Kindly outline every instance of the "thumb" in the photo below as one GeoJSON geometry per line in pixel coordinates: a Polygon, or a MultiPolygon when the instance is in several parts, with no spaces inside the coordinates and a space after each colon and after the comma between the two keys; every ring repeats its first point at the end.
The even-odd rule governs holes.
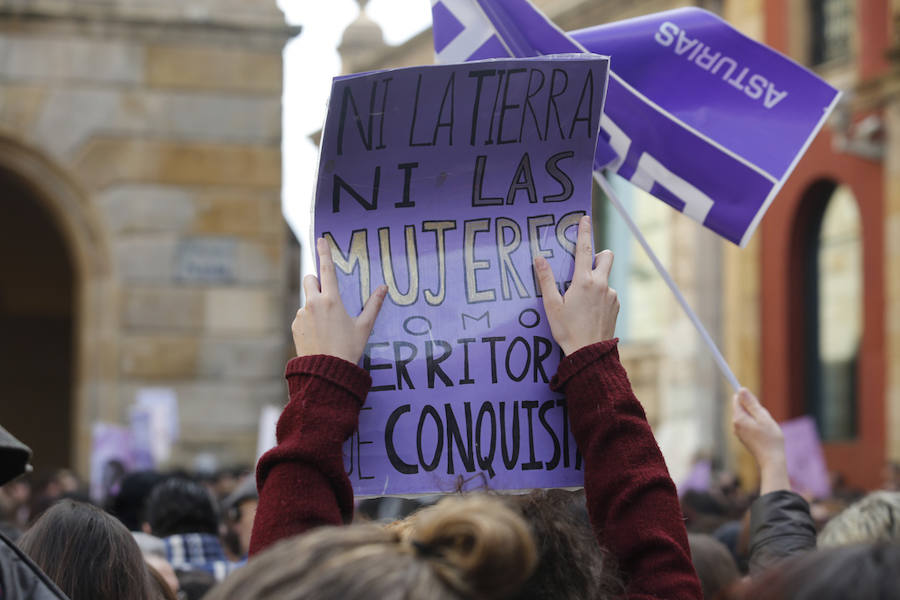
{"type": "Polygon", "coordinates": [[[381,285],[375,290],[366,303],[362,311],[356,321],[359,326],[363,327],[369,332],[371,332],[378,314],[384,302],[388,289],[386,285],[381,285]]]}

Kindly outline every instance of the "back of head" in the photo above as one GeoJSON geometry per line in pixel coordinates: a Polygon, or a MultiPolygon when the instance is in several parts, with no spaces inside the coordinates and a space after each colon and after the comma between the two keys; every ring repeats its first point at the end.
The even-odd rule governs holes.
{"type": "Polygon", "coordinates": [[[523,496],[506,496],[508,503],[520,512],[534,533],[538,554],[538,563],[534,573],[517,596],[517,600],[572,599],[593,599],[620,598],[624,592],[624,587],[618,575],[618,570],[612,557],[598,545],[590,524],[585,505],[583,492],[571,492],[557,489],[535,490],[523,496]]]}
{"type": "Polygon", "coordinates": [[[747,585],[727,596],[730,600],[755,600],[763,597],[769,600],[845,600],[849,598],[856,600],[880,600],[890,598],[900,598],[900,546],[893,544],[865,544],[820,550],[785,562],[760,576],[747,585]]]}
{"type": "Polygon", "coordinates": [[[183,477],[171,477],[156,485],[147,501],[146,518],[153,535],[163,537],[179,534],[200,533],[219,535],[219,516],[210,494],[201,484],[183,477]]]}
{"type": "Polygon", "coordinates": [[[900,542],[900,492],[879,491],[871,493],[847,508],[826,524],[818,538],[819,547],[834,547],[859,543],[890,542],[900,542]]]}
{"type": "Polygon", "coordinates": [[[112,499],[108,507],[110,513],[121,521],[130,531],[139,531],[145,519],[145,510],[147,500],[154,487],[165,478],[162,474],[152,471],[140,471],[126,474],[120,482],[118,494],[112,499]]]}
{"type": "Polygon", "coordinates": [[[497,499],[479,496],[447,499],[437,505],[423,510],[403,532],[374,525],[357,525],[323,528],[281,543],[259,555],[213,590],[206,600],[296,600],[310,598],[321,600],[359,600],[372,598],[421,600],[502,599],[513,597],[531,573],[537,559],[531,533],[522,518],[497,499]]]}
{"type": "Polygon", "coordinates": [[[94,506],[70,500],[62,500],[47,510],[19,540],[18,545],[72,600],[110,600],[125,599],[143,600],[151,598],[149,574],[138,546],[129,532],[119,521],[94,506]]]}
{"type": "Polygon", "coordinates": [[[728,589],[740,579],[741,575],[733,558],[726,546],[710,535],[702,534],[689,534],[688,536],[693,563],[701,583],[704,599],[712,600],[718,597],[720,593],[728,589]]]}

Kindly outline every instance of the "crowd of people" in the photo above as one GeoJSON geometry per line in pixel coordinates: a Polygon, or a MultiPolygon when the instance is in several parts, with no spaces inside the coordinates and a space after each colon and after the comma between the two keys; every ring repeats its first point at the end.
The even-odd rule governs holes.
{"type": "Polygon", "coordinates": [[[0,600],[23,598],[83,600],[205,598],[210,600],[507,599],[775,599],[900,598],[900,493],[894,466],[883,490],[864,495],[845,490],[832,499],[806,499],[790,490],[781,429],[754,395],[744,389],[733,398],[734,433],[758,463],[759,493],[746,495],[733,477],[718,477],[708,490],[678,494],[641,406],[620,363],[614,334],[619,300],[608,284],[613,254],[591,251],[589,217],[580,221],[571,286],[562,294],[545,259],[534,264],[552,334],[565,355],[550,386],[567,397],[571,429],[584,460],[584,490],[535,490],[527,494],[503,494],[486,490],[423,500],[372,500],[356,505],[341,446],[354,430],[372,378],[357,366],[387,291],[378,287],[359,316],[350,316],[342,304],[329,248],[319,239],[320,276],[304,279],[306,302],[291,326],[298,355],[286,367],[290,399],[277,425],[277,446],[264,455],[254,471],[202,479],[182,473],[129,473],[103,508],[89,503],[75,475],[63,470],[39,482],[20,477],[21,446],[0,455],[0,497],[0,600]]]}

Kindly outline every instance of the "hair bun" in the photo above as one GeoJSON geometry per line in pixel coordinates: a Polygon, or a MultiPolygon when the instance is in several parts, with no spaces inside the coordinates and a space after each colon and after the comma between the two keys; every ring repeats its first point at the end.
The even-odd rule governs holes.
{"type": "Polygon", "coordinates": [[[419,512],[406,535],[413,551],[423,560],[429,561],[432,567],[445,582],[463,595],[493,599],[506,598],[518,591],[534,570],[537,560],[536,547],[529,527],[521,517],[497,499],[484,496],[469,496],[461,498],[447,498],[435,506],[419,512]]]}

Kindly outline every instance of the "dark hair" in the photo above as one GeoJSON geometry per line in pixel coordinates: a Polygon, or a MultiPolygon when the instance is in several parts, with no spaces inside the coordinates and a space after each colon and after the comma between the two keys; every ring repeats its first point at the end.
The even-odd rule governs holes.
{"type": "Polygon", "coordinates": [[[20,539],[18,545],[57,585],[72,600],[152,600],[150,577],[138,545],[125,527],[116,519],[94,506],[70,500],[62,500],[48,509],[20,539]]]}
{"type": "Polygon", "coordinates": [[[618,569],[612,556],[598,545],[589,521],[583,492],[573,492],[557,489],[533,490],[529,494],[518,496],[505,496],[508,503],[518,509],[534,533],[538,556],[538,562],[535,571],[517,595],[515,600],[576,599],[602,600],[623,597],[625,589],[618,575],[618,569]]]}
{"type": "Polygon", "coordinates": [[[109,503],[108,509],[111,514],[116,517],[131,531],[141,531],[141,526],[146,519],[145,512],[147,499],[155,486],[164,480],[164,475],[154,471],[140,471],[125,475],[120,483],[119,492],[109,503]]]}
{"type": "Polygon", "coordinates": [[[166,537],[177,534],[202,533],[219,535],[219,516],[209,492],[200,484],[186,478],[178,477],[171,477],[156,485],[148,498],[146,510],[146,517],[153,536],[166,537]]]}
{"type": "Polygon", "coordinates": [[[759,598],[775,600],[843,600],[850,598],[857,600],[880,600],[886,598],[900,598],[900,545],[881,544],[850,546],[818,551],[785,562],[770,570],[726,597],[733,600],[753,600],[759,598]]]}
{"type": "Polygon", "coordinates": [[[174,570],[179,583],[179,596],[187,600],[200,600],[204,598],[208,592],[216,586],[217,582],[214,575],[205,571],[199,570],[192,570],[188,571],[180,570],[174,570]]]}
{"type": "Polygon", "coordinates": [[[741,576],[734,559],[725,545],[710,535],[692,533],[688,535],[693,564],[701,583],[704,599],[712,600],[718,597],[720,593],[728,589],[738,581],[741,576]]]}

